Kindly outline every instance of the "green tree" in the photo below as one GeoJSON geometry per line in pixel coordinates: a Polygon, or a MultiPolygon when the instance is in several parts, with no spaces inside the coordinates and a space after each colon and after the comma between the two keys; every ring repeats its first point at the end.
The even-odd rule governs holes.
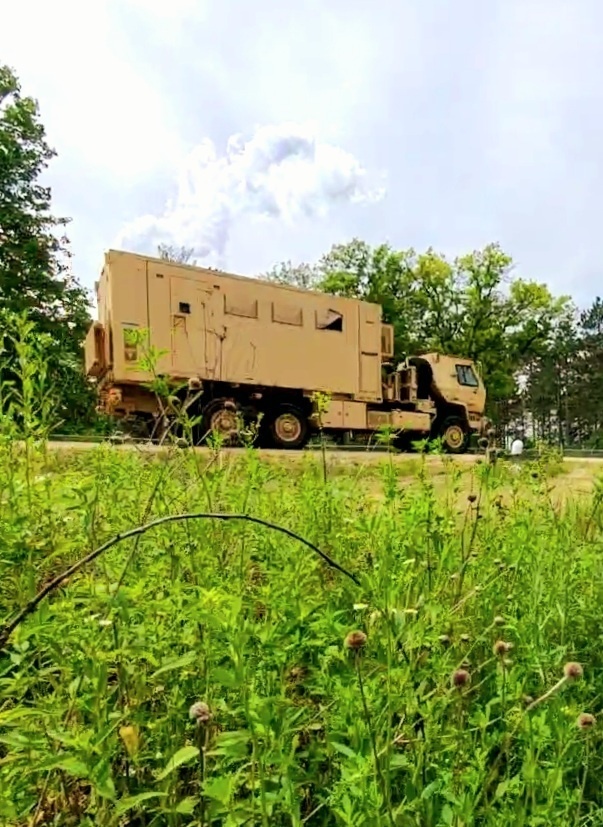
{"type": "Polygon", "coordinates": [[[166,261],[182,264],[196,265],[196,261],[193,257],[194,253],[194,248],[188,248],[184,246],[178,248],[174,245],[160,243],[157,248],[158,257],[166,261]]]}
{"type": "Polygon", "coordinates": [[[295,266],[290,260],[276,265],[269,271],[260,277],[271,282],[276,284],[287,285],[303,289],[317,289],[320,277],[315,266],[304,263],[295,266]]]}
{"type": "Polygon", "coordinates": [[[581,312],[579,320],[579,351],[577,361],[578,378],[576,384],[576,406],[579,411],[580,430],[582,439],[586,439],[599,448],[603,443],[603,301],[598,296],[589,308],[581,312]]]}
{"type": "Polygon", "coordinates": [[[459,329],[455,346],[460,353],[481,362],[492,400],[510,399],[518,393],[517,379],[533,358],[546,351],[557,326],[568,314],[569,297],[554,297],[545,285],[511,277],[513,262],[497,245],[489,245],[483,249],[458,259],[455,265],[457,289],[461,297],[460,305],[461,309],[459,329]]]}
{"type": "Polygon", "coordinates": [[[580,439],[580,420],[584,420],[580,389],[580,337],[576,322],[576,309],[569,305],[566,313],[557,322],[546,345],[533,355],[524,369],[526,381],[521,401],[523,419],[530,417],[536,436],[546,441],[568,443],[580,439]]]}
{"type": "MultiPolygon", "coordinates": [[[[70,255],[65,230],[68,219],[55,217],[51,210],[51,190],[41,184],[41,176],[56,152],[47,145],[44,126],[40,123],[38,106],[35,100],[22,94],[17,75],[7,66],[0,66],[0,310],[20,315],[26,312],[39,331],[50,335],[46,356],[60,397],[59,406],[61,416],[72,421],[92,413],[91,395],[82,371],[83,357],[82,343],[90,320],[88,294],[70,273],[70,255]]],[[[7,354],[9,367],[11,355],[9,350],[7,354]]]]}

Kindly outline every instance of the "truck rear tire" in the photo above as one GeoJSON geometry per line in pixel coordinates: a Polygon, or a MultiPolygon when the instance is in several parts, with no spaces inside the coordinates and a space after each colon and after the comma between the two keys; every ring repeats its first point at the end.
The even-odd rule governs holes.
{"type": "Polygon", "coordinates": [[[443,423],[440,432],[444,448],[448,453],[457,454],[464,453],[467,449],[469,441],[469,434],[465,422],[459,417],[452,416],[446,419],[443,423]]]}
{"type": "Polygon", "coordinates": [[[222,440],[228,445],[232,445],[236,440],[238,432],[237,405],[231,400],[224,398],[221,398],[210,401],[204,409],[202,415],[201,432],[201,439],[205,442],[212,433],[217,433],[222,440]]]}
{"type": "Polygon", "coordinates": [[[271,444],[275,447],[281,449],[301,449],[306,445],[309,438],[309,427],[307,418],[301,410],[295,406],[286,404],[280,406],[269,419],[268,430],[271,444]]]}

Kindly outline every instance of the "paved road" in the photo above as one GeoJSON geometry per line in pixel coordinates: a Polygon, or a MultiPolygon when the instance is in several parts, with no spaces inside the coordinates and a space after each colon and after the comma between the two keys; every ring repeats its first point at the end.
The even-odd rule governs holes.
{"type": "MultiPolygon", "coordinates": [[[[368,461],[381,461],[387,457],[387,453],[382,450],[361,449],[341,450],[329,448],[327,452],[329,458],[340,460],[348,460],[356,458],[368,461]]],[[[297,451],[274,449],[257,449],[262,456],[291,459],[303,457],[308,454],[319,455],[319,449],[309,449],[302,451],[297,451]]],[[[134,450],[144,452],[157,453],[169,451],[169,446],[162,446],[146,443],[117,442],[112,446],[117,450],[134,450]]],[[[98,447],[100,443],[92,442],[68,441],[49,442],[49,447],[53,450],[88,450],[98,447]]],[[[406,453],[394,453],[393,458],[399,460],[417,458],[418,454],[406,453]]],[[[467,462],[475,461],[479,455],[466,454],[454,458],[467,462]]],[[[224,448],[222,453],[235,455],[243,453],[244,449],[240,448],[224,448]]],[[[199,447],[194,450],[202,454],[211,454],[211,449],[204,447],[199,447]]]]}
{"type": "MultiPolygon", "coordinates": [[[[328,453],[329,461],[336,461],[340,463],[350,462],[377,463],[383,461],[387,455],[384,451],[375,451],[368,449],[341,450],[329,449],[328,453]]],[[[286,459],[290,461],[298,460],[308,453],[317,454],[317,450],[307,451],[293,451],[273,449],[262,449],[258,452],[265,457],[286,459]]],[[[168,451],[170,447],[161,447],[157,445],[144,443],[129,443],[114,444],[115,450],[134,450],[150,453],[159,453],[168,451]]],[[[93,449],[100,444],[75,441],[59,441],[49,443],[51,450],[71,450],[76,451],[93,449]]],[[[565,461],[569,463],[603,463],[603,457],[566,457],[565,461]]],[[[455,455],[453,460],[464,463],[472,463],[484,455],[476,454],[455,455]]],[[[392,458],[397,462],[417,458],[418,454],[406,453],[395,453],[392,458]]],[[[223,453],[236,455],[242,453],[243,449],[235,448],[231,449],[223,449],[223,453]]],[[[205,448],[196,448],[197,453],[209,454],[211,449],[205,448]]],[[[428,461],[438,461],[438,456],[428,457],[428,461]]]]}

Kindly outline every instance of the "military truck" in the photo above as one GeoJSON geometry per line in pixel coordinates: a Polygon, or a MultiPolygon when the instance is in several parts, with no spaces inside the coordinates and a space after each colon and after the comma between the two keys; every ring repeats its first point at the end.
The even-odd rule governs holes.
{"type": "Polygon", "coordinates": [[[301,449],[318,429],[334,436],[375,433],[385,427],[398,433],[400,443],[438,435],[449,452],[465,452],[472,433],[484,432],[486,391],[473,361],[433,352],[411,356],[394,365],[393,326],[383,323],[380,305],[117,250],[108,250],[96,289],[98,318],[89,329],[85,343],[86,373],[97,384],[99,409],[117,417],[135,418],[150,426],[162,412],[160,402],[148,386],[154,375],[141,364],[141,347],[129,331],[145,331],[149,346],[159,355],[155,371],[170,380],[201,389],[196,413],[200,421],[199,436],[215,431],[230,439],[243,419],[259,419],[262,444],[291,449],[301,449]],[[316,404],[321,395],[329,404],[316,404]]]}

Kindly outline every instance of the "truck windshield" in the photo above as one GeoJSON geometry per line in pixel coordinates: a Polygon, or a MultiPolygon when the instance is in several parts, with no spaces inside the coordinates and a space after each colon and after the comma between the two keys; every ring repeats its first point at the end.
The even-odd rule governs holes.
{"type": "Polygon", "coordinates": [[[466,365],[456,364],[456,373],[459,384],[470,387],[478,387],[479,383],[476,375],[471,365],[466,365]]]}

